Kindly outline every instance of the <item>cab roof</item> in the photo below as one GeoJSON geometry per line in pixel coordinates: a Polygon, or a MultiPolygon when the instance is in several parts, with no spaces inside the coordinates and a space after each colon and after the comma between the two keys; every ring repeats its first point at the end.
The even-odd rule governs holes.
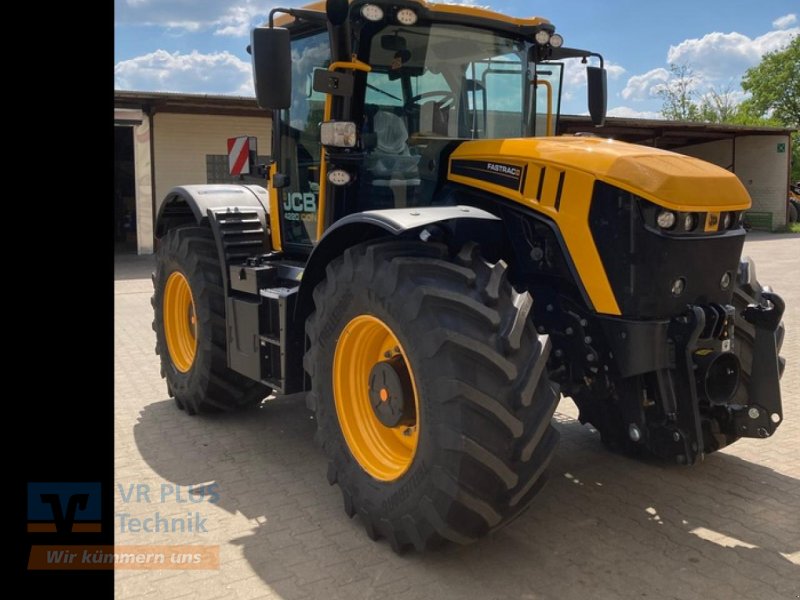
{"type": "MultiPolygon", "coordinates": [[[[450,22],[502,30],[523,35],[529,35],[543,25],[547,26],[551,23],[545,18],[534,16],[525,18],[513,17],[484,8],[459,4],[441,3],[434,3],[423,0],[403,0],[402,5],[417,9],[420,17],[437,21],[450,22]]],[[[319,1],[303,6],[302,10],[317,12],[324,16],[326,1],[319,1]]],[[[275,18],[275,25],[281,27],[291,26],[295,20],[293,16],[283,14],[275,18]]],[[[389,3],[379,0],[373,3],[382,6],[398,6],[402,3],[395,2],[389,3]]],[[[349,0],[350,4],[356,4],[361,5],[374,2],[366,2],[362,0],[349,0]]]]}

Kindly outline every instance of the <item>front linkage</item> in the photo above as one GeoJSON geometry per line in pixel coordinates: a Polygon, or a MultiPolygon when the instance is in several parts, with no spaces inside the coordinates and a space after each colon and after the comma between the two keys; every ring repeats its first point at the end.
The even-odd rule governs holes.
{"type": "Polygon", "coordinates": [[[782,406],[779,383],[779,368],[776,335],[785,307],[783,300],[776,294],[764,292],[761,298],[769,303],[751,304],[740,315],[755,328],[751,373],[749,377],[743,377],[740,361],[734,351],[734,306],[690,306],[686,313],[671,320],[668,327],[671,350],[674,354],[675,366],[669,374],[663,371],[657,373],[659,391],[667,422],[647,425],[650,450],[665,458],[674,458],[678,463],[693,464],[702,458],[711,440],[744,437],[766,438],[772,435],[782,421],[782,406]],[[734,401],[739,385],[746,385],[748,404],[739,404],[734,401]]]}
{"type": "Polygon", "coordinates": [[[571,311],[542,310],[539,314],[542,330],[550,334],[555,349],[551,361],[552,376],[563,384],[564,393],[573,397],[581,412],[581,422],[590,422],[598,429],[605,444],[635,454],[645,448],[655,455],[682,464],[692,464],[741,437],[769,438],[783,419],[779,381],[781,373],[780,350],[781,319],[786,305],[778,295],[763,290],[751,296],[740,287],[738,306],[717,304],[688,305],[685,311],[671,319],[642,321],[584,315],[571,311]]]}
{"type": "Polygon", "coordinates": [[[754,326],[756,333],[754,342],[752,372],[747,391],[751,402],[748,406],[740,407],[732,414],[736,432],[743,437],[754,437],[763,438],[771,436],[783,420],[782,405],[779,382],[780,368],[778,361],[777,333],[785,307],[783,299],[775,293],[763,292],[761,297],[770,302],[769,306],[752,304],[743,311],[742,317],[754,326]]]}

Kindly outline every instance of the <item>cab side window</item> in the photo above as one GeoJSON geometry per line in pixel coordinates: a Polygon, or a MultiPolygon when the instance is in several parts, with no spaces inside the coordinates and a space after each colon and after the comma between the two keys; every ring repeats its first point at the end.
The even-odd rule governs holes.
{"type": "Polygon", "coordinates": [[[292,44],[292,98],[291,107],[280,114],[280,140],[281,146],[279,172],[289,175],[289,185],[280,190],[284,242],[290,244],[310,244],[316,240],[317,212],[319,196],[319,179],[322,147],[320,143],[319,124],[323,119],[325,95],[312,89],[313,69],[326,67],[330,62],[330,53],[327,32],[316,35],[296,40],[292,44]]]}

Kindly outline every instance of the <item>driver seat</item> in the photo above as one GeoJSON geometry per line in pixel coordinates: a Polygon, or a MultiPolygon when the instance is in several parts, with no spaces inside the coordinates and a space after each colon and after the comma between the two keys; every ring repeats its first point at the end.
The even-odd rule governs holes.
{"type": "Polygon", "coordinates": [[[409,133],[403,119],[392,112],[381,110],[376,113],[374,119],[374,129],[377,140],[376,148],[369,154],[367,167],[372,177],[372,186],[390,190],[392,195],[392,204],[398,208],[408,206],[408,192],[410,187],[419,186],[421,182],[418,167],[419,157],[411,154],[408,144],[409,133]]]}

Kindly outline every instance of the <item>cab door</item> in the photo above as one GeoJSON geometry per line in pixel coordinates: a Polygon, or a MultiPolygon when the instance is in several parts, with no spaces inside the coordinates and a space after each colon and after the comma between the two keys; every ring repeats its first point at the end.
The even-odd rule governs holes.
{"type": "Polygon", "coordinates": [[[319,178],[322,148],[320,142],[319,124],[323,119],[325,95],[312,90],[313,69],[327,67],[330,61],[329,41],[327,31],[292,41],[292,95],[290,108],[282,110],[274,117],[274,134],[277,153],[273,176],[271,193],[277,198],[272,207],[278,209],[278,222],[281,246],[284,251],[307,253],[316,241],[320,186],[319,178]]]}

